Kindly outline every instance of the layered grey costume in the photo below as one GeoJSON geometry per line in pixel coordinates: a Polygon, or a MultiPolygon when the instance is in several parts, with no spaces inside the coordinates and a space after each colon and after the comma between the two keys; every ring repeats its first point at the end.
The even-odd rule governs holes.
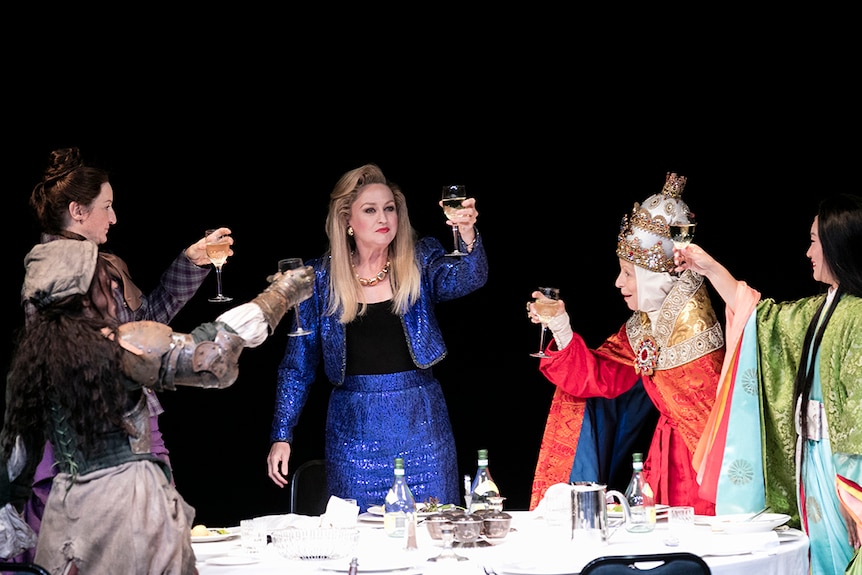
{"type": "MultiPolygon", "coordinates": [[[[106,425],[98,446],[82,445],[67,417],[68,408],[55,393],[47,393],[48,428],[45,434],[53,447],[58,473],[46,504],[36,550],[36,562],[54,573],[62,573],[73,561],[82,573],[150,573],[195,574],[195,559],[189,538],[195,511],[170,483],[169,467],[150,451],[149,414],[144,389],[173,390],[179,385],[208,388],[224,388],[233,384],[238,375],[238,358],[243,348],[259,344],[271,333],[287,309],[311,295],[312,282],[311,268],[285,275],[276,274],[268,288],[249,303],[240,305],[187,334],[174,333],[167,325],[149,321],[124,323],[104,339],[106,354],[118,344],[124,349],[116,375],[128,393],[128,409],[122,416],[122,426],[106,425]]],[[[52,309],[53,304],[71,295],[86,293],[92,280],[97,258],[97,246],[89,241],[61,240],[35,246],[25,260],[27,271],[23,290],[26,298],[52,314],[64,314],[63,307],[52,309]]],[[[41,455],[32,442],[18,441],[10,459],[0,459],[0,549],[12,556],[31,543],[22,532],[15,516],[28,497],[33,473],[41,455]]],[[[68,377],[88,377],[77,372],[68,377]]]]}

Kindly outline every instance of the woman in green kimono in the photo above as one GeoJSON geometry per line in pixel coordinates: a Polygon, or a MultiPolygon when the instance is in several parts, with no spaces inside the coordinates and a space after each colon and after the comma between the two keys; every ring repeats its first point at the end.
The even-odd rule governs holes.
{"type": "Polygon", "coordinates": [[[791,514],[810,537],[811,572],[815,574],[862,573],[859,550],[862,533],[862,308],[862,197],[842,193],[821,202],[810,230],[811,244],[806,253],[812,264],[814,280],[826,285],[825,293],[785,303],[761,298],[760,293],[737,279],[696,244],[675,252],[678,270],[693,270],[707,277],[726,304],[728,346],[718,394],[710,421],[695,456],[702,496],[716,501],[717,513],[756,511],[767,504],[773,511],[791,514]],[[749,423],[761,428],[760,441],[751,435],[749,423]]]}

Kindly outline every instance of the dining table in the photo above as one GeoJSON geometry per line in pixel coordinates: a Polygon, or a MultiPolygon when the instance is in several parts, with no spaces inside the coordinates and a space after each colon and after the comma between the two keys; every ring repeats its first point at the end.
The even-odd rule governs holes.
{"type": "MultiPolygon", "coordinates": [[[[605,538],[575,530],[568,526],[552,525],[534,511],[505,510],[512,516],[511,530],[503,539],[481,539],[467,548],[456,543],[453,550],[462,560],[428,561],[444,552],[442,541],[432,538],[421,516],[417,521],[414,547],[409,549],[406,538],[388,536],[384,530],[382,516],[366,513],[359,514],[356,523],[358,538],[354,547],[341,557],[306,560],[286,557],[271,541],[261,552],[251,555],[243,551],[237,529],[226,530],[232,534],[211,542],[193,542],[199,575],[350,575],[350,561],[356,558],[356,573],[411,575],[576,575],[593,558],[612,555],[648,554],[688,551],[703,557],[714,575],[807,575],[809,570],[809,540],[801,530],[786,527],[757,533],[728,533],[716,528],[716,524],[696,524],[672,539],[666,520],[659,520],[654,530],[646,533],[630,533],[621,526],[611,526],[605,538]]],[[[314,528],[315,517],[288,514],[263,517],[271,529],[314,528]]]]}

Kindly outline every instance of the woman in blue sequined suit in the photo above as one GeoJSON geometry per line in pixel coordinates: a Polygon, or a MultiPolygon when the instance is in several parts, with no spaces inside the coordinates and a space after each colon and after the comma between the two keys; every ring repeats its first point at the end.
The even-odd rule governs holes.
{"type": "Polygon", "coordinates": [[[280,487],[286,486],[293,433],[322,358],[327,379],[333,386],[328,405],[325,454],[330,494],[355,499],[362,510],[382,502],[392,482],[394,457],[404,457],[407,480],[418,502],[434,497],[444,503],[460,501],[456,449],[443,391],[431,368],[446,356],[447,350],[433,309],[436,304],[469,294],[486,284],[488,270],[485,250],[474,226],[478,214],[473,197],[465,200],[459,215],[448,222],[459,226],[462,250],[470,252],[464,257],[446,257],[443,245],[434,238],[417,239],[409,218],[404,194],[370,163],[343,174],[332,192],[326,226],[330,249],[321,257],[308,262],[316,272],[314,296],[302,303],[299,312],[313,335],[290,338],[279,369],[270,451],[267,460],[269,477],[280,487]]]}

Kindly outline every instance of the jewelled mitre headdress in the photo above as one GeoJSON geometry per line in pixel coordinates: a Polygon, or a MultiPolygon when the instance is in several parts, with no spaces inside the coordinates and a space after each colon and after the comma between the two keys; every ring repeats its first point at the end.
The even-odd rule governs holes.
{"type": "Polygon", "coordinates": [[[689,208],[680,198],[686,183],[686,177],[667,172],[666,181],[660,193],[650,196],[641,204],[636,202],[630,215],[623,216],[618,237],[617,256],[650,271],[659,272],[672,272],[675,267],[673,260],[673,245],[669,227],[671,223],[688,222],[689,208]]]}

